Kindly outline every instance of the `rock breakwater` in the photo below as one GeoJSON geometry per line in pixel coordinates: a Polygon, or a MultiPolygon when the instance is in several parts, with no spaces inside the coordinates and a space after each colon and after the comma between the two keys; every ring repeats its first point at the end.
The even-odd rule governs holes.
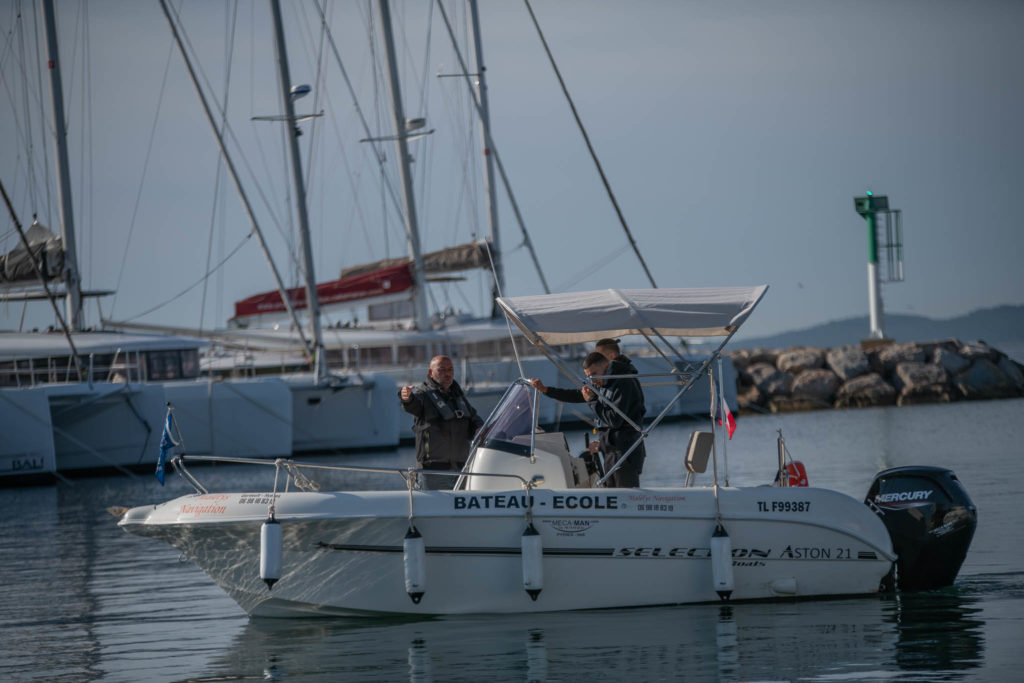
{"type": "Polygon", "coordinates": [[[737,398],[740,411],[780,413],[815,409],[903,405],[1017,397],[1024,396],[1024,366],[981,341],[965,343],[952,339],[946,341],[878,344],[869,347],[847,346],[825,349],[813,347],[796,347],[780,350],[762,348],[729,352],[737,372],[737,398]]]}

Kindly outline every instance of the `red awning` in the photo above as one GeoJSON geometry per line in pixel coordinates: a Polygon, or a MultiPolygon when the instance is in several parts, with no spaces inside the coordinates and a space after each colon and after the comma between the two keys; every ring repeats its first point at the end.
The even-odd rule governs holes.
{"type": "MultiPolygon", "coordinates": [[[[367,273],[318,284],[317,289],[319,303],[321,307],[355,302],[366,303],[365,300],[397,294],[412,288],[413,284],[410,266],[407,262],[367,273]]],[[[284,313],[286,308],[278,290],[273,290],[235,302],[235,313],[234,320],[257,316],[284,313]]],[[[288,295],[295,309],[300,310],[307,307],[305,287],[288,289],[288,295]]]]}

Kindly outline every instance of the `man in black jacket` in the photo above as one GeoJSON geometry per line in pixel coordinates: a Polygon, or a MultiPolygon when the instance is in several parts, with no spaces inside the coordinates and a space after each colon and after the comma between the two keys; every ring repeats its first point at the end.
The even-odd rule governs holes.
{"type": "MultiPolygon", "coordinates": [[[[594,350],[606,357],[610,362],[606,375],[635,375],[639,372],[627,356],[621,353],[618,339],[605,338],[598,341],[594,350]]],[[[547,396],[556,400],[568,403],[583,403],[587,402],[580,389],[568,389],[556,387],[548,387],[539,379],[530,379],[532,386],[547,396]]]]}
{"type": "MultiPolygon", "coordinates": [[[[454,368],[451,360],[446,356],[436,356],[431,360],[427,379],[418,386],[409,385],[400,388],[399,395],[403,409],[415,417],[413,429],[415,436],[417,462],[422,469],[460,472],[467,459],[471,440],[483,423],[482,419],[468,402],[461,387],[454,380],[454,368]]],[[[425,476],[424,488],[433,489],[452,489],[457,478],[452,476],[425,476]]]]}
{"type": "MultiPolygon", "coordinates": [[[[530,380],[533,386],[549,397],[566,402],[587,402],[597,418],[596,427],[600,440],[591,443],[592,454],[598,449],[604,454],[605,471],[609,470],[640,437],[640,433],[607,403],[614,405],[641,428],[645,409],[642,387],[634,376],[591,380],[608,402],[600,401],[588,385],[580,389],[547,388],[540,379],[530,380]]],[[[597,350],[584,359],[584,371],[588,376],[637,375],[637,370],[630,360],[620,352],[617,339],[601,339],[597,345],[597,350]]],[[[637,487],[645,458],[645,448],[642,442],[633,451],[625,462],[607,480],[607,486],[618,488],[637,487]]]]}
{"type": "MultiPolygon", "coordinates": [[[[596,416],[599,439],[596,446],[591,445],[592,454],[597,448],[603,453],[605,472],[610,471],[619,460],[641,437],[640,432],[624,418],[623,414],[641,428],[645,411],[644,399],[638,379],[630,377],[591,380],[604,400],[599,399],[595,392],[586,386],[581,390],[588,404],[596,416]],[[613,404],[618,410],[612,409],[613,404]]],[[[629,488],[638,487],[645,457],[645,448],[642,440],[622,464],[611,475],[606,483],[613,488],[629,488]]],[[[590,378],[617,374],[609,371],[611,363],[602,353],[594,352],[584,360],[584,371],[590,378]]]]}

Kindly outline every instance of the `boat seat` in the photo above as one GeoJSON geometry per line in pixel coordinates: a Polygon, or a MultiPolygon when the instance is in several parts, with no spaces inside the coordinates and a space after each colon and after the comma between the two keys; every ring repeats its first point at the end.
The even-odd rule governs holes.
{"type": "Polygon", "coordinates": [[[709,457],[713,444],[713,433],[705,431],[695,431],[691,433],[687,448],[685,460],[686,478],[686,487],[692,486],[696,474],[706,472],[709,457]]]}
{"type": "MultiPolygon", "coordinates": [[[[559,432],[545,432],[539,429],[534,436],[535,449],[539,453],[546,453],[557,457],[564,479],[549,482],[543,488],[575,488],[578,476],[573,467],[573,459],[570,453],[567,441],[563,433],[559,432]]],[[[530,445],[530,435],[521,435],[512,439],[513,442],[528,446],[530,445]]]]}
{"type": "MultiPolygon", "coordinates": [[[[473,473],[512,474],[528,480],[538,476],[542,479],[541,488],[550,489],[562,489],[586,487],[586,482],[581,482],[579,473],[574,467],[564,435],[558,432],[548,433],[537,432],[535,439],[535,461],[531,462],[529,455],[530,435],[518,435],[505,442],[508,447],[503,447],[500,442],[479,445],[467,465],[467,471],[473,473]]],[[[466,490],[506,490],[515,485],[505,478],[469,477],[465,486],[466,490]]]]}

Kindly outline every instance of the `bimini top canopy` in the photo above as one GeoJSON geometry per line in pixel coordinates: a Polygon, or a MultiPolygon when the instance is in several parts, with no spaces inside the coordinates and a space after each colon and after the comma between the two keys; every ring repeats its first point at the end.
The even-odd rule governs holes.
{"type": "Polygon", "coordinates": [[[533,343],[539,339],[550,345],[577,343],[627,335],[659,333],[666,336],[714,337],[730,335],[743,323],[766,292],[767,285],[751,287],[695,288],[618,290],[614,289],[520,297],[501,297],[496,300],[510,318],[533,343]]]}

